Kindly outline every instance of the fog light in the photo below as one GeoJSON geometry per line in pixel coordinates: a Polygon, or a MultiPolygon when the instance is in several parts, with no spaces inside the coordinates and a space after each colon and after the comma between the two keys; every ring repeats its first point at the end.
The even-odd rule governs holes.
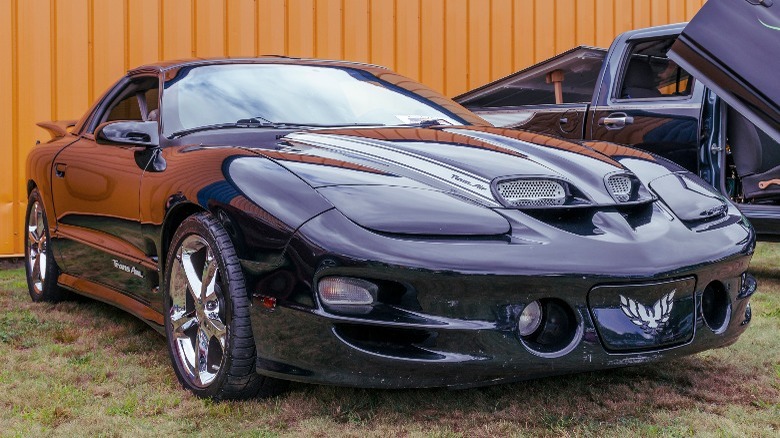
{"type": "Polygon", "coordinates": [[[378,292],[378,286],[368,281],[360,279],[347,277],[325,277],[320,280],[318,284],[318,290],[321,301],[325,304],[332,306],[355,305],[372,305],[378,292]]]}
{"type": "Polygon", "coordinates": [[[540,303],[537,301],[533,301],[524,308],[518,319],[518,332],[521,337],[529,336],[535,332],[540,326],[542,319],[542,312],[540,303]]]}
{"type": "Polygon", "coordinates": [[[518,337],[521,342],[531,353],[541,357],[551,358],[560,357],[567,354],[573,350],[582,338],[583,330],[583,324],[573,309],[564,301],[552,298],[545,298],[534,302],[526,306],[518,317],[518,337]]]}

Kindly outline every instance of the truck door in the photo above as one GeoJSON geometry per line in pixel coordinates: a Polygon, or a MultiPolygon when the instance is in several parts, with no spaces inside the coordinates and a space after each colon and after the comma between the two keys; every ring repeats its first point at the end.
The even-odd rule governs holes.
{"type": "Polygon", "coordinates": [[[667,54],[678,34],[648,37],[641,33],[632,33],[628,39],[616,41],[611,52],[610,65],[604,75],[613,79],[604,81],[592,108],[592,114],[585,135],[586,139],[609,141],[634,146],[665,157],[698,174],[699,168],[698,154],[701,110],[704,87],[687,72],[668,58],[667,54]]]}

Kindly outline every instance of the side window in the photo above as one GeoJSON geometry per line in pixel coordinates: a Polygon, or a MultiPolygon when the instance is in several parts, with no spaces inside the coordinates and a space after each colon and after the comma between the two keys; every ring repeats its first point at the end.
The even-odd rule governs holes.
{"type": "Polygon", "coordinates": [[[118,102],[112,107],[108,115],[104,121],[129,120],[142,120],[142,116],[141,114],[137,96],[133,94],[118,102]]]}
{"type": "Polygon", "coordinates": [[[483,87],[475,92],[469,92],[455,100],[469,108],[493,108],[534,105],[590,103],[598,81],[598,76],[606,54],[605,50],[582,46],[576,48],[483,87]]]}
{"type": "Polygon", "coordinates": [[[135,120],[139,121],[158,120],[158,108],[159,102],[158,98],[159,92],[157,77],[146,77],[133,81],[122,90],[112,101],[101,116],[97,118],[97,122],[91,127],[94,129],[102,123],[110,121],[125,120],[135,120]]]}
{"type": "Polygon", "coordinates": [[[680,97],[691,96],[693,79],[689,73],[667,58],[667,54],[675,39],[670,37],[664,39],[639,42],[631,47],[628,59],[624,66],[620,90],[617,97],[621,99],[642,99],[680,97]]]}

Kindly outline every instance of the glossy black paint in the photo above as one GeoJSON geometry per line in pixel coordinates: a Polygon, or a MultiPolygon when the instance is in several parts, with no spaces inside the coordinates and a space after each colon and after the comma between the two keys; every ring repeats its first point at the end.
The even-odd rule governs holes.
{"type": "MultiPolygon", "coordinates": [[[[129,310],[160,330],[163,308],[160,290],[169,240],[183,218],[204,210],[218,218],[234,243],[254,303],[252,325],[258,350],[258,373],[292,380],[374,387],[468,386],[648,362],[730,344],[746,329],[750,282],[744,277],[754,248],[755,233],[736,207],[716,192],[686,186],[705,184],[672,162],[634,149],[601,142],[584,143],[489,127],[453,103],[452,108],[475,121],[471,126],[341,128],[300,131],[262,127],[200,132],[171,140],[161,135],[159,148],[138,148],[97,143],[92,134],[100,123],[107,106],[101,101],[70,135],[34,149],[27,161],[31,187],[37,185],[47,200],[57,261],[63,269],[61,284],[129,310]],[[627,323],[613,298],[600,299],[602,288],[619,289],[649,307],[676,282],[683,282],[670,329],[651,342],[618,335],[614,328],[627,323]],[[583,199],[576,207],[510,208],[496,198],[495,181],[522,176],[567,181],[583,199]],[[571,341],[560,349],[544,350],[517,334],[517,320],[526,305],[535,300],[555,301],[570,317],[571,341]],[[333,275],[365,278],[380,286],[377,302],[359,311],[322,305],[315,291],[320,278],[333,275]],[[704,324],[700,303],[706,286],[720,284],[728,292],[730,316],[726,329],[716,333],[704,324]],[[645,195],[637,202],[619,203],[606,188],[606,178],[616,174],[630,176],[645,195]],[[652,188],[666,180],[676,181],[680,190],[652,188]]],[[[156,74],[162,82],[180,63],[150,66],[134,72],[104,99],[114,99],[135,75],[156,74]]],[[[218,63],[263,62],[318,64],[322,60],[213,60],[218,63]]],[[[349,64],[350,68],[383,71],[375,67],[349,64]]]]}

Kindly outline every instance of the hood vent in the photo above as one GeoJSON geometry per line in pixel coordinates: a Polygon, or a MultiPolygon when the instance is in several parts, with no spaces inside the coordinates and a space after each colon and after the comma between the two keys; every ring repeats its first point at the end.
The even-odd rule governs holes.
{"type": "Polygon", "coordinates": [[[612,197],[618,202],[628,202],[631,198],[633,190],[633,186],[631,178],[625,175],[612,175],[606,179],[606,187],[612,197]]]}
{"type": "Polygon", "coordinates": [[[567,198],[567,190],[563,183],[554,180],[546,179],[519,179],[515,180],[509,180],[500,182],[496,184],[496,190],[507,205],[514,206],[548,206],[563,205],[567,198]]]}

